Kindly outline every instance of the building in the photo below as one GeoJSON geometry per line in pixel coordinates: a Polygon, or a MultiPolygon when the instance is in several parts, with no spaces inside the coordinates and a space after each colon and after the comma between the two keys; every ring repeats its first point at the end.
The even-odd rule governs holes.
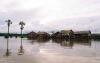
{"type": "Polygon", "coordinates": [[[37,38],[42,39],[49,39],[50,38],[50,34],[49,34],[46,32],[38,32],[37,34],[37,38]]]}
{"type": "Polygon", "coordinates": [[[74,32],[74,38],[77,39],[87,39],[91,38],[91,31],[76,31],[78,32],[74,32]]]}
{"type": "Polygon", "coordinates": [[[28,33],[28,34],[27,38],[30,39],[36,39],[37,37],[37,33],[36,33],[32,31],[33,32],[28,33]]]}
{"type": "Polygon", "coordinates": [[[54,33],[50,36],[54,39],[69,39],[73,36],[74,32],[71,30],[63,30],[59,31],[55,33],[54,33]]]}

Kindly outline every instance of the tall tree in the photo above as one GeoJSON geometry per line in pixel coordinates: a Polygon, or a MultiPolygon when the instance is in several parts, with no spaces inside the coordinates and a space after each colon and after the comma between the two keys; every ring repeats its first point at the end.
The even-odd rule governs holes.
{"type": "Polygon", "coordinates": [[[24,51],[22,43],[22,36],[23,38],[22,33],[23,28],[24,29],[25,24],[22,20],[19,24],[21,27],[20,26],[21,32],[21,43],[20,48],[18,54],[19,55],[23,55],[24,53],[24,51]]]}
{"type": "Polygon", "coordinates": [[[6,56],[10,56],[11,51],[10,53],[9,48],[9,30],[10,26],[12,23],[10,19],[6,20],[8,26],[8,30],[7,41],[7,49],[5,55],[6,56]]]}
{"type": "Polygon", "coordinates": [[[21,20],[19,24],[21,27],[20,26],[21,32],[21,39],[22,37],[22,30],[24,29],[25,23],[22,21],[21,20]]]}
{"type": "Polygon", "coordinates": [[[7,36],[9,39],[9,30],[10,26],[12,23],[10,19],[6,20],[8,27],[8,36],[7,36]]]}

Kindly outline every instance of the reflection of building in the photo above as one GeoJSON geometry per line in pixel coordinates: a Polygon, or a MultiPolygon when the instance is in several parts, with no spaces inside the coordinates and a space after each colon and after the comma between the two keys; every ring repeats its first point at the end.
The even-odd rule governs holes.
{"type": "Polygon", "coordinates": [[[39,39],[39,38],[35,41],[43,43],[45,42],[48,42],[50,40],[48,39],[39,39]]]}
{"type": "Polygon", "coordinates": [[[55,39],[51,41],[59,44],[62,46],[68,47],[71,48],[73,47],[73,41],[69,40],[56,39],[55,39]]]}
{"type": "Polygon", "coordinates": [[[74,44],[84,45],[89,46],[91,46],[91,40],[89,39],[82,39],[78,40],[74,40],[74,44]]]}
{"type": "Polygon", "coordinates": [[[73,47],[73,42],[70,40],[67,41],[65,40],[61,42],[60,45],[63,46],[71,48],[73,47]]]}
{"type": "Polygon", "coordinates": [[[65,40],[63,39],[52,39],[52,42],[56,43],[60,43],[65,40]]]}
{"type": "Polygon", "coordinates": [[[77,39],[69,40],[64,40],[58,39],[54,39],[51,41],[59,44],[62,46],[68,47],[71,48],[76,44],[81,45],[91,46],[91,40],[87,39],[79,39],[75,40],[77,39]]]}

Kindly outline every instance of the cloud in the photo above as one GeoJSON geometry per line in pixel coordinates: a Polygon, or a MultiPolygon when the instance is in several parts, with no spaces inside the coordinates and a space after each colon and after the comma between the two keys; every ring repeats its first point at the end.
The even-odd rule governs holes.
{"type": "Polygon", "coordinates": [[[100,31],[99,29],[100,27],[99,28],[100,24],[99,26],[100,20],[100,16],[92,16],[90,17],[86,17],[76,18],[72,18],[74,19],[70,18],[69,19],[67,18],[68,19],[59,20],[51,22],[49,22],[48,26],[52,25],[52,27],[56,29],[61,30],[65,29],[66,30],[70,30],[71,29],[75,31],[84,30],[91,30],[93,34],[94,33],[99,33],[100,31]]]}
{"type": "Polygon", "coordinates": [[[100,0],[74,0],[76,1],[70,0],[0,0],[0,29],[3,29],[1,30],[0,31],[1,32],[6,32],[7,30],[7,26],[5,22],[5,20],[10,19],[11,19],[13,23],[10,28],[10,31],[13,32],[20,32],[20,26],[17,24],[21,21],[24,21],[26,23],[25,27],[24,32],[35,31],[47,31],[58,30],[65,29],[82,30],[91,30],[93,32],[100,32],[99,28],[100,12],[100,0]]]}

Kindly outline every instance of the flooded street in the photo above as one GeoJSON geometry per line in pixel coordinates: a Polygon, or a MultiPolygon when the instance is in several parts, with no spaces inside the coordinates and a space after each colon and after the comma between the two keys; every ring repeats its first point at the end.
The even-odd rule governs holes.
{"type": "Polygon", "coordinates": [[[79,41],[63,40],[50,40],[46,41],[40,40],[27,40],[27,38],[23,38],[21,42],[21,38],[11,38],[8,40],[2,37],[0,37],[0,63],[100,63],[100,41],[89,40],[79,41]]]}

